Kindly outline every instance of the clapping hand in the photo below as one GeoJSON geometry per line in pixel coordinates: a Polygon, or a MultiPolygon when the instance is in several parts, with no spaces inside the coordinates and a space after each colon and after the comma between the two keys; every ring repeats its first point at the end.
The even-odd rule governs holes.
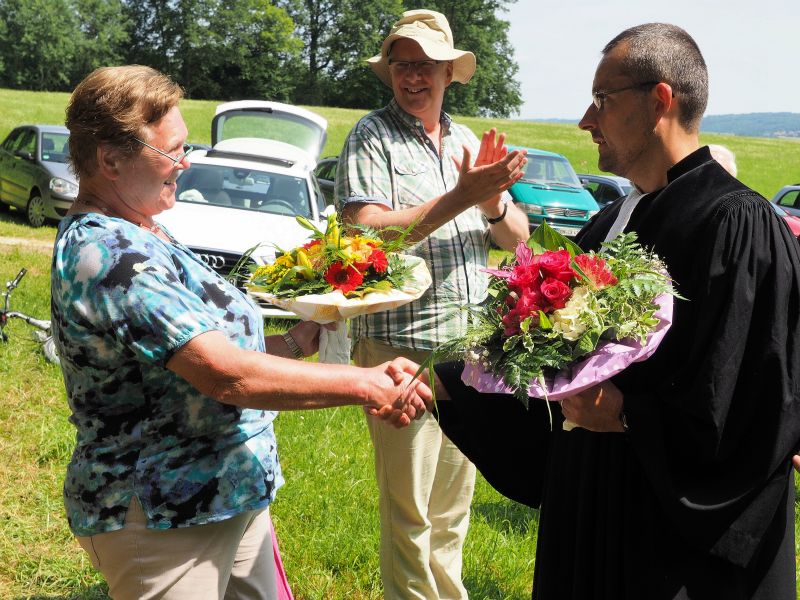
{"type": "Polygon", "coordinates": [[[475,163],[471,165],[471,154],[468,148],[464,147],[462,160],[453,159],[460,172],[460,176],[456,189],[460,196],[466,198],[466,202],[471,205],[486,203],[499,202],[500,194],[509,188],[524,175],[524,167],[527,161],[524,150],[509,152],[505,144],[505,133],[498,134],[493,127],[490,131],[484,133],[475,163]]]}

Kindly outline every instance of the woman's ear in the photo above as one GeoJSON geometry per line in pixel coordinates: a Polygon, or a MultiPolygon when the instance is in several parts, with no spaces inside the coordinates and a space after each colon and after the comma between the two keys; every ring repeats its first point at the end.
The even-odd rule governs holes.
{"type": "Polygon", "coordinates": [[[114,180],[119,177],[119,167],[122,157],[118,149],[104,143],[97,144],[96,154],[98,169],[102,175],[108,179],[114,180]]]}

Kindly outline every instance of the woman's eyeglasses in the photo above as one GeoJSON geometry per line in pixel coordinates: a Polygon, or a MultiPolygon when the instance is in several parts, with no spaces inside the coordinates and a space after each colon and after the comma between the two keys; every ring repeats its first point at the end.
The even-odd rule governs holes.
{"type": "Polygon", "coordinates": [[[603,109],[604,103],[607,96],[621,92],[634,89],[640,89],[651,88],[659,83],[658,81],[649,81],[611,90],[604,91],[592,92],[592,100],[594,105],[597,109],[599,111],[603,109]]]}
{"type": "Polygon", "coordinates": [[[440,64],[445,61],[431,60],[409,61],[395,61],[389,58],[388,63],[389,67],[395,71],[398,75],[404,75],[415,72],[423,76],[430,75],[434,70],[435,66],[440,64]]]}
{"type": "Polygon", "coordinates": [[[183,144],[182,149],[182,153],[176,156],[171,155],[139,139],[134,137],[134,140],[167,158],[173,163],[173,168],[177,167],[194,149],[190,144],[183,144]]]}

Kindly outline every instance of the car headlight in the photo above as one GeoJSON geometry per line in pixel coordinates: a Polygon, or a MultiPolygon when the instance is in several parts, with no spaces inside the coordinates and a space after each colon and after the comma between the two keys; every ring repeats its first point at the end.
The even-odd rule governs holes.
{"type": "Polygon", "coordinates": [[[544,212],[542,206],[535,204],[530,204],[522,202],[517,202],[516,205],[522,212],[529,214],[541,215],[545,213],[544,212]]]}
{"type": "Polygon", "coordinates": [[[49,186],[52,191],[62,196],[73,197],[77,196],[78,190],[78,186],[70,181],[58,177],[54,177],[49,181],[49,186]]]}

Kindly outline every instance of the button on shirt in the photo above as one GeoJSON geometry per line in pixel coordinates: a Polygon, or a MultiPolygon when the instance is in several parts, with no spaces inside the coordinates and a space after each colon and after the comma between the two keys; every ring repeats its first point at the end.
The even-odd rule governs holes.
{"type": "MultiPolygon", "coordinates": [[[[380,204],[395,210],[419,205],[454,188],[460,174],[452,158],[462,159],[464,146],[469,147],[473,162],[480,146],[478,139],[468,128],[455,124],[445,112],[441,114],[442,147],[440,156],[418,119],[403,111],[393,99],[389,105],[362,118],[350,133],[339,161],[335,192],[337,203],[344,205],[350,202],[380,204]]],[[[481,270],[487,267],[489,241],[487,222],[478,207],[471,207],[446,223],[406,252],[425,259],[432,276],[432,284],[420,299],[393,310],[354,319],[351,325],[353,340],[367,336],[395,346],[427,351],[465,331],[467,314],[459,308],[465,304],[482,302],[487,293],[487,275],[481,270]]]]}
{"type": "Polygon", "coordinates": [[[87,536],[123,528],[129,501],[136,495],[147,516],[148,527],[163,529],[210,523],[268,505],[283,482],[272,424],[277,413],[229,406],[204,395],[165,366],[171,355],[193,337],[208,331],[219,331],[240,348],[264,352],[263,326],[260,314],[252,302],[179,243],[171,244],[124,220],[94,214],[67,216],[59,225],[51,275],[53,327],[76,433],[76,446],[65,477],[64,494],[69,525],[76,535],[87,536]]]}

